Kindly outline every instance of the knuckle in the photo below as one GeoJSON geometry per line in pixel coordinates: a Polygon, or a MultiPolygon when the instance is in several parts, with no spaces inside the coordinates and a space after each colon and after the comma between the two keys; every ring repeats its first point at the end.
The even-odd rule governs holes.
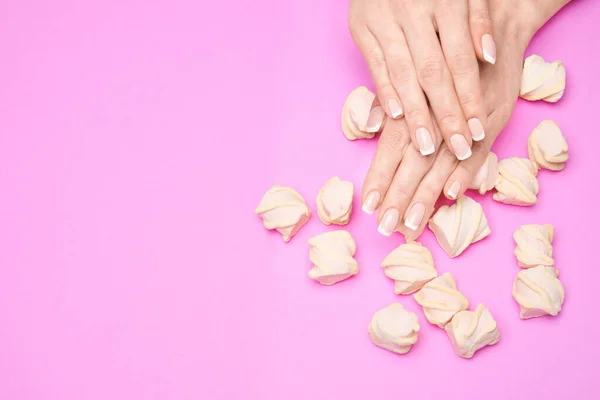
{"type": "Polygon", "coordinates": [[[433,205],[439,196],[441,192],[439,187],[435,186],[432,182],[424,182],[420,189],[420,195],[427,209],[431,205],[433,205]]]}
{"type": "Polygon", "coordinates": [[[422,67],[419,70],[419,79],[422,84],[427,86],[436,87],[441,85],[444,81],[444,68],[443,64],[441,60],[433,59],[429,59],[431,60],[426,60],[422,67]]]}
{"type": "Polygon", "coordinates": [[[443,165],[454,165],[457,163],[457,159],[454,153],[451,152],[448,146],[444,145],[443,144],[438,151],[438,156],[437,156],[440,161],[439,162],[443,165]]]}
{"type": "Polygon", "coordinates": [[[409,135],[407,130],[398,126],[399,124],[393,124],[396,126],[389,128],[388,134],[382,134],[379,143],[384,154],[404,154],[404,153],[409,142],[409,135]]]}
{"type": "Polygon", "coordinates": [[[458,95],[459,101],[463,109],[478,109],[481,105],[481,101],[479,100],[479,96],[475,95],[472,91],[467,91],[463,92],[459,92],[458,95]]]}
{"type": "Polygon", "coordinates": [[[438,120],[440,127],[444,130],[448,131],[452,133],[459,131],[461,126],[460,118],[456,114],[452,113],[447,113],[442,115],[438,120]]]}
{"type": "Polygon", "coordinates": [[[453,74],[460,77],[465,76],[472,74],[476,72],[477,64],[474,56],[471,56],[465,53],[458,53],[450,57],[450,67],[452,70],[453,74]]]}
{"type": "Polygon", "coordinates": [[[412,65],[404,59],[395,58],[390,61],[390,76],[393,81],[401,83],[405,83],[411,80],[412,74],[412,65]]]}
{"type": "Polygon", "coordinates": [[[487,24],[491,24],[491,20],[489,12],[487,9],[483,8],[484,9],[479,9],[471,11],[470,16],[471,23],[487,24]]]}
{"type": "Polygon", "coordinates": [[[419,122],[423,123],[425,119],[423,116],[423,113],[420,108],[409,104],[405,104],[405,117],[408,121],[419,122]]]}
{"type": "Polygon", "coordinates": [[[405,182],[395,182],[390,189],[390,194],[392,197],[392,203],[397,204],[409,200],[412,196],[407,187],[405,182]]]}
{"type": "Polygon", "coordinates": [[[369,67],[372,72],[378,72],[385,68],[386,68],[386,62],[385,57],[371,50],[371,51],[368,52],[367,59],[367,63],[369,67]]]}

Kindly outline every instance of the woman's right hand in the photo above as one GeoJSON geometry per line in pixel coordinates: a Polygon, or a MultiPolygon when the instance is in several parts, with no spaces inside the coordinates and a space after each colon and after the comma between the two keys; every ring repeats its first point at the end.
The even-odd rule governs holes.
{"type": "Polygon", "coordinates": [[[351,0],[349,15],[350,30],[353,38],[369,66],[380,104],[390,118],[396,119],[404,115],[413,143],[423,156],[430,155],[445,141],[457,159],[464,160],[471,156],[472,140],[479,141],[484,139],[487,120],[480,83],[479,71],[477,59],[495,64],[496,52],[487,0],[351,0]],[[435,131],[433,115],[439,129],[435,131]]]}

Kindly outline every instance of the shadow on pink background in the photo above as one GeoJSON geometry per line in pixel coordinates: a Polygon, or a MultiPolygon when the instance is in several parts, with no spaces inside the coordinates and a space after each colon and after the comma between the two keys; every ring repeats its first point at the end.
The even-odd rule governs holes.
{"type": "Polygon", "coordinates": [[[346,95],[356,86],[370,82],[368,72],[347,31],[347,1],[118,1],[20,0],[0,6],[0,400],[151,399],[549,399],[597,399],[600,364],[598,301],[600,272],[597,255],[598,129],[599,88],[597,43],[600,2],[577,0],[538,34],[527,52],[565,61],[568,77],[566,96],[556,105],[519,101],[514,116],[494,148],[500,156],[526,156],[526,137],[542,119],[553,118],[569,139],[571,157],[565,172],[541,172],[539,204],[531,208],[509,207],[481,197],[493,234],[455,260],[448,259],[427,230],[421,241],[432,249],[439,272],[451,271],[473,306],[481,301],[492,310],[501,330],[501,342],[466,361],[455,356],[443,331],[429,325],[411,297],[397,297],[378,263],[404,239],[378,235],[375,219],[359,211],[358,191],[376,145],[375,141],[347,142],[341,134],[339,113],[346,95]],[[357,241],[360,275],[333,287],[322,287],[308,279],[307,238],[328,229],[314,217],[289,244],[264,229],[253,211],[264,191],[274,183],[294,186],[312,206],[319,187],[334,174],[356,183],[355,213],[348,228],[357,241]],[[512,232],[523,223],[553,223],[556,229],[555,258],[568,296],[559,317],[520,321],[510,288],[517,270],[512,232]],[[402,358],[371,345],[366,330],[373,312],[396,300],[418,314],[422,328],[418,344],[402,358]]]}

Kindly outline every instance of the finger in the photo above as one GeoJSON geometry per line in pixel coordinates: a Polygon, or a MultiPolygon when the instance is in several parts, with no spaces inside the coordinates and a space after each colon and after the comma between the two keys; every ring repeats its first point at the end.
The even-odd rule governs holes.
{"type": "Polygon", "coordinates": [[[357,46],[365,59],[370,70],[371,76],[376,88],[377,95],[386,113],[392,118],[399,118],[402,114],[402,110],[399,98],[390,80],[384,53],[375,37],[366,26],[359,29],[356,29],[352,35],[357,46]]]}
{"type": "Polygon", "coordinates": [[[361,197],[362,201],[362,210],[368,214],[372,214],[379,206],[386,194],[398,167],[410,142],[410,136],[403,120],[394,120],[390,119],[386,124],[379,139],[375,155],[367,173],[365,180],[363,184],[361,197]]]}
{"type": "Polygon", "coordinates": [[[463,195],[464,193],[471,185],[475,176],[485,161],[490,151],[493,141],[493,137],[489,137],[480,142],[476,143],[473,147],[473,156],[466,160],[460,162],[456,168],[448,178],[444,188],[444,192],[447,198],[454,200],[463,195]]]}
{"type": "MultiPolygon", "coordinates": [[[[453,152],[460,161],[471,157],[471,136],[454,88],[451,74],[445,61],[438,38],[431,22],[426,20],[410,25],[405,31],[411,53],[416,66],[418,79],[426,94],[443,137],[453,152]]],[[[453,7],[449,1],[447,7],[453,7]]],[[[410,117],[407,111],[406,118],[410,117]]]]}
{"type": "Polygon", "coordinates": [[[374,28],[377,37],[385,54],[391,81],[397,93],[399,93],[408,127],[413,143],[423,156],[435,153],[436,145],[441,141],[441,137],[436,139],[431,116],[425,95],[419,83],[413,60],[404,34],[398,25],[394,24],[393,26],[385,29],[378,27],[374,28]]]}
{"type": "Polygon", "coordinates": [[[444,142],[439,150],[436,158],[432,166],[420,183],[404,216],[404,223],[400,230],[404,235],[407,242],[415,240],[419,237],[435,209],[435,205],[442,192],[444,185],[448,178],[459,162],[444,142]]]}
{"type": "Polygon", "coordinates": [[[409,146],[400,165],[393,179],[381,206],[378,217],[379,221],[378,232],[385,236],[389,236],[396,231],[401,223],[401,218],[406,211],[407,207],[422,179],[430,168],[434,161],[434,157],[422,157],[418,150],[413,146],[409,146]]]}
{"type": "Polygon", "coordinates": [[[480,60],[494,65],[496,61],[496,48],[492,33],[493,33],[491,20],[489,10],[488,0],[469,0],[469,23],[472,40],[477,56],[480,60]]]}
{"type": "Polygon", "coordinates": [[[479,68],[468,27],[467,3],[463,3],[464,7],[460,7],[460,2],[456,2],[458,6],[450,7],[437,19],[441,43],[445,58],[453,78],[455,90],[464,115],[466,117],[471,137],[476,141],[482,141],[485,136],[484,127],[487,122],[487,117],[480,83],[479,68]]]}

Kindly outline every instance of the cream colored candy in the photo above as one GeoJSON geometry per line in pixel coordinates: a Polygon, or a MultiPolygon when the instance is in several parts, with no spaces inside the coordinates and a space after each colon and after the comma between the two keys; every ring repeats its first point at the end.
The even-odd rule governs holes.
{"type": "Polygon", "coordinates": [[[514,232],[513,236],[517,246],[514,252],[518,260],[518,264],[523,268],[531,268],[539,265],[550,266],[554,266],[554,261],[552,257],[553,250],[552,246],[552,242],[554,234],[554,229],[552,225],[548,224],[541,225],[531,224],[522,226],[514,232]]]}
{"type": "Polygon", "coordinates": [[[520,93],[520,97],[530,101],[541,100],[554,103],[558,101],[563,95],[566,83],[566,72],[562,61],[555,61],[551,63],[545,62],[543,58],[536,55],[532,55],[525,60],[524,65],[520,93]]]}
{"type": "MultiPolygon", "coordinates": [[[[360,86],[351,92],[343,106],[341,119],[342,121],[342,130],[347,139],[352,140],[373,138],[379,129],[371,131],[367,128],[367,124],[371,111],[372,104],[375,98],[375,94],[371,92],[364,86],[360,86]]],[[[373,112],[381,112],[381,121],[383,121],[384,115],[383,109],[379,108],[373,112]]]]}
{"type": "Polygon", "coordinates": [[[318,215],[322,222],[327,225],[333,224],[340,225],[346,225],[349,221],[352,209],[352,203],[354,187],[352,182],[340,180],[338,177],[333,177],[327,181],[325,185],[320,190],[317,196],[316,202],[318,215]]]}
{"type": "Polygon", "coordinates": [[[260,215],[263,220],[264,227],[270,230],[275,229],[280,232],[285,242],[289,241],[308,220],[310,218],[311,212],[302,196],[292,188],[283,186],[275,185],[265,193],[255,211],[255,213],[260,215]]]}
{"type": "Polygon", "coordinates": [[[536,177],[537,173],[537,167],[528,159],[514,157],[501,160],[499,164],[500,177],[496,186],[497,193],[493,194],[493,199],[506,204],[525,206],[534,205],[537,201],[537,196],[539,189],[539,185],[536,177]]]}
{"type": "Polygon", "coordinates": [[[410,350],[412,345],[416,343],[418,338],[418,332],[420,328],[416,314],[405,310],[401,304],[397,303],[393,303],[385,308],[376,312],[373,316],[368,329],[371,340],[377,346],[399,354],[405,354],[410,350]]]}
{"type": "Polygon", "coordinates": [[[447,254],[453,258],[459,255],[470,245],[488,236],[491,232],[481,205],[469,197],[463,196],[450,206],[442,206],[431,219],[429,222],[429,228],[435,235],[438,242],[447,254]]]}
{"type": "Polygon", "coordinates": [[[349,232],[340,230],[322,233],[307,240],[310,246],[309,253],[309,258],[314,267],[309,272],[309,277],[324,285],[332,285],[348,278],[358,273],[358,265],[356,261],[353,257],[356,251],[356,244],[349,232]]]}
{"type": "Polygon", "coordinates": [[[499,176],[499,172],[498,159],[496,153],[490,152],[487,157],[485,161],[474,178],[469,188],[471,189],[478,190],[480,194],[484,194],[488,191],[493,189],[497,183],[499,176]]]}
{"type": "Polygon", "coordinates": [[[423,307],[424,314],[429,322],[442,328],[450,321],[457,312],[468,309],[469,305],[467,298],[458,291],[456,285],[455,281],[451,274],[446,273],[425,284],[421,290],[414,295],[415,300],[423,307]]]}
{"type": "Polygon", "coordinates": [[[429,250],[421,244],[417,242],[412,242],[401,245],[392,251],[383,261],[381,265],[384,269],[385,275],[395,281],[395,285],[394,289],[396,294],[410,294],[420,289],[429,281],[438,276],[437,272],[434,266],[433,258],[429,250]]]}
{"type": "Polygon", "coordinates": [[[540,123],[533,131],[529,137],[528,144],[529,159],[535,164],[538,169],[543,168],[554,171],[558,171],[563,169],[568,158],[567,149],[568,151],[568,145],[560,129],[557,124],[550,120],[545,120],[540,123]]]}
{"type": "Polygon", "coordinates": [[[475,352],[486,346],[496,344],[499,340],[499,333],[496,322],[489,310],[483,304],[479,304],[475,311],[460,311],[453,317],[450,323],[446,325],[445,329],[452,343],[454,349],[457,355],[464,358],[471,358],[475,352]]]}
{"type": "Polygon", "coordinates": [[[556,316],[561,310],[565,295],[563,285],[557,278],[558,272],[554,267],[541,266],[531,268],[522,270],[516,276],[513,286],[512,295],[520,306],[520,318],[525,319],[548,315],[556,316]]]}

